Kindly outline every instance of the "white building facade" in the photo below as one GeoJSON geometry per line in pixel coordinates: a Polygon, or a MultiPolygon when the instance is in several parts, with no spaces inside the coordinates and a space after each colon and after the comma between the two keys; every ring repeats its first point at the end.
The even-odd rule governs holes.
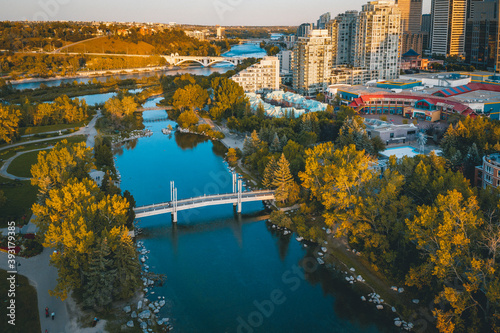
{"type": "Polygon", "coordinates": [[[231,79],[239,84],[244,90],[246,92],[260,93],[279,90],[280,84],[280,62],[278,57],[272,57],[266,56],[257,64],[251,66],[231,77],[231,79]]]}

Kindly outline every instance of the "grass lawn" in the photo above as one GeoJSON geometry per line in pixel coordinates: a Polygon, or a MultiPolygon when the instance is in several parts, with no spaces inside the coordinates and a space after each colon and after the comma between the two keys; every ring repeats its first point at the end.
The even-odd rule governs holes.
{"type": "MultiPolygon", "coordinates": [[[[0,190],[3,191],[7,201],[4,205],[0,207],[0,228],[6,227],[8,221],[15,221],[20,224],[24,224],[31,217],[31,207],[36,200],[38,189],[31,185],[30,181],[19,181],[11,180],[6,178],[0,177],[0,190]]],[[[28,172],[30,165],[36,161],[36,156],[38,152],[27,153],[14,160],[8,170],[11,174],[22,176],[23,173],[28,172]],[[20,159],[24,157],[24,162],[20,159]]],[[[62,139],[57,139],[37,144],[29,144],[0,152],[0,159],[7,159],[15,154],[19,151],[25,151],[40,148],[55,144],[62,139]]],[[[84,142],[87,136],[82,135],[65,138],[68,142],[73,143],[84,142]]],[[[27,173],[27,177],[31,176],[27,173]]]]}
{"type": "Polygon", "coordinates": [[[79,127],[82,127],[84,123],[88,122],[88,120],[80,122],[71,124],[61,124],[42,126],[26,127],[20,128],[20,131],[21,135],[37,134],[40,133],[49,132],[67,129],[79,127]]]}
{"type": "Polygon", "coordinates": [[[16,313],[15,327],[7,323],[7,308],[8,303],[11,298],[8,297],[9,283],[7,279],[8,275],[6,271],[0,269],[0,293],[2,296],[2,310],[1,312],[2,320],[0,320],[0,332],[9,333],[36,333],[41,332],[36,291],[34,287],[30,285],[27,278],[20,275],[16,275],[16,281],[19,286],[15,289],[15,296],[11,299],[15,299],[16,313]]]}
{"type": "Polygon", "coordinates": [[[16,181],[1,177],[0,178],[0,190],[3,191],[7,200],[0,210],[0,228],[6,227],[8,221],[15,221],[23,224],[28,221],[31,215],[31,207],[35,202],[37,197],[38,189],[31,185],[30,181],[16,181]],[[24,215],[26,219],[22,219],[24,215]]]}
{"type": "Polygon", "coordinates": [[[9,174],[20,177],[27,177],[27,178],[31,177],[31,166],[37,162],[37,158],[39,151],[34,151],[26,153],[19,156],[12,161],[7,170],[9,174]]]}

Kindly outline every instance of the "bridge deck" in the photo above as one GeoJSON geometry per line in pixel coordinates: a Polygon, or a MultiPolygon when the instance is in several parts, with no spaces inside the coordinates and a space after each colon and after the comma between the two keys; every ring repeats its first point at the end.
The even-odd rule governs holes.
{"type": "MultiPolygon", "coordinates": [[[[177,201],[177,211],[185,210],[216,205],[227,204],[233,203],[234,204],[238,202],[238,193],[231,193],[229,194],[223,194],[198,197],[180,200],[177,201]]],[[[174,208],[171,201],[167,202],[133,208],[136,214],[136,218],[151,216],[174,212],[174,208]]],[[[274,191],[263,190],[265,191],[241,192],[241,202],[248,202],[270,200],[274,200],[274,191]]]]}

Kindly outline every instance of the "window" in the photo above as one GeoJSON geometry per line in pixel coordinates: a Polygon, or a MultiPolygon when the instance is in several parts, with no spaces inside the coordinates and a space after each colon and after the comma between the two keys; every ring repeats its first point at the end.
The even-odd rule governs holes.
{"type": "Polygon", "coordinates": [[[390,133],[390,138],[394,138],[394,133],[390,133]]]}

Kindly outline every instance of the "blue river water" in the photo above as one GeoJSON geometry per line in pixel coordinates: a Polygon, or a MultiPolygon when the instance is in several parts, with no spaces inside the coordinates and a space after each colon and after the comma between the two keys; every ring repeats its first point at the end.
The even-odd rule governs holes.
{"type": "MultiPolygon", "coordinates": [[[[175,332],[338,332],[361,333],[392,332],[390,323],[369,303],[361,301],[359,296],[345,280],[342,274],[318,265],[313,255],[312,245],[306,248],[295,239],[295,234],[285,236],[271,228],[264,218],[263,203],[243,203],[243,214],[238,216],[231,205],[216,206],[183,212],[179,212],[177,225],[172,224],[170,214],[139,219],[136,224],[145,229],[140,239],[149,251],[147,263],[153,272],[167,275],[166,282],[162,287],[155,287],[148,297],[152,300],[164,296],[167,302],[159,314],[159,318],[169,317],[175,332]]],[[[121,188],[133,194],[138,206],[170,200],[170,180],[175,181],[179,199],[206,194],[227,193],[232,191],[231,175],[223,159],[224,147],[196,135],[177,133],[163,135],[161,129],[176,123],[169,121],[149,122],[166,116],[166,111],[148,111],[144,114],[145,126],[155,134],[128,143],[116,151],[116,165],[121,175],[121,188]]],[[[151,100],[144,106],[154,106],[158,100],[151,100]]]]}

